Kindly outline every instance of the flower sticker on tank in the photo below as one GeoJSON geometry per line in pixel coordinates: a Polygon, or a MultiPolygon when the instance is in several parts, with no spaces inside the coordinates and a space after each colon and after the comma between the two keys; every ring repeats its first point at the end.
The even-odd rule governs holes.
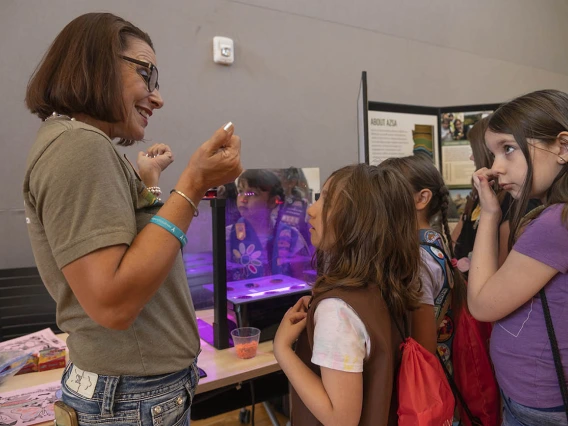
{"type": "Polygon", "coordinates": [[[251,272],[251,273],[256,274],[258,271],[257,267],[263,265],[258,259],[261,255],[261,251],[257,250],[255,252],[255,244],[251,244],[247,247],[241,242],[238,250],[233,249],[233,254],[236,260],[237,260],[251,272]]]}

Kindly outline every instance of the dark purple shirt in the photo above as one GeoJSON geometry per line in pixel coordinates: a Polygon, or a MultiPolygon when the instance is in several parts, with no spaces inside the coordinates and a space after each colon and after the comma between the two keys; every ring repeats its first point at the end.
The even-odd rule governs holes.
{"type": "MultiPolygon", "coordinates": [[[[561,406],[562,400],[545,323],[541,300],[538,294],[524,305],[495,324],[491,339],[491,355],[498,382],[504,393],[516,402],[530,407],[545,408],[561,406]]],[[[544,286],[557,339],[564,365],[565,376],[568,377],[568,231],[560,219],[564,204],[556,204],[544,210],[539,217],[531,222],[513,247],[514,250],[560,271],[544,286]]]]}

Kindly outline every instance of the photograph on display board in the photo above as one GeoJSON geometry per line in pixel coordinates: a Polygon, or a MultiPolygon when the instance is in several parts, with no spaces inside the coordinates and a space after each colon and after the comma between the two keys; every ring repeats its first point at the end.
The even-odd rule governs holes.
{"type": "Polygon", "coordinates": [[[376,165],[389,158],[398,157],[403,157],[419,153],[428,155],[439,169],[438,128],[438,115],[419,114],[369,110],[368,114],[369,154],[369,164],[376,165]]]}
{"type": "Polygon", "coordinates": [[[471,147],[468,138],[468,131],[480,120],[489,115],[493,111],[477,111],[475,112],[444,112],[440,114],[440,134],[442,150],[442,169],[444,180],[449,188],[471,188],[471,179],[472,175],[475,171],[475,166],[471,157],[472,153],[471,147]]]}
{"type": "Polygon", "coordinates": [[[467,199],[467,197],[470,193],[470,189],[450,189],[450,204],[448,210],[448,221],[458,221],[461,216],[463,215],[467,199]]]}

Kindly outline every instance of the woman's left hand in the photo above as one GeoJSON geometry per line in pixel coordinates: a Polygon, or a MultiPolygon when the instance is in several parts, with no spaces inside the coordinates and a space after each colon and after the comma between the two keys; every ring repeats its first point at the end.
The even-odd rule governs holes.
{"type": "Polygon", "coordinates": [[[161,172],[167,168],[174,160],[171,148],[165,144],[159,143],[151,146],[145,151],[140,151],[138,155],[137,164],[139,169],[148,168],[161,172]]]}
{"type": "Polygon", "coordinates": [[[165,144],[154,144],[145,151],[140,151],[137,160],[137,164],[139,173],[146,186],[156,186],[158,182],[157,181],[162,171],[166,169],[174,160],[172,152],[169,146],[165,144]]]}
{"type": "Polygon", "coordinates": [[[305,296],[298,300],[296,304],[287,311],[283,318],[275,336],[274,343],[275,353],[278,348],[291,347],[293,343],[297,340],[299,336],[306,326],[307,309],[310,300],[310,296],[305,296]]]}

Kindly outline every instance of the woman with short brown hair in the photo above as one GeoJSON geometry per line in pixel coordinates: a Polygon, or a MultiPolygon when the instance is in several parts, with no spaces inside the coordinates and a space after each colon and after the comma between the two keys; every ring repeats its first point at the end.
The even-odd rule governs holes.
{"type": "Polygon", "coordinates": [[[158,182],[159,174],[174,160],[168,145],[156,144],[138,155],[138,171],[116,149],[112,142],[115,138],[126,146],[142,140],[151,116],[164,105],[159,89],[156,55],[149,36],[129,22],[109,13],[90,13],[77,18],[67,25],[54,41],[29,82],[26,98],[27,107],[44,121],[28,157],[24,188],[28,229],[36,262],[44,283],[57,304],[58,327],[67,332],[70,362],[62,378],[63,402],[76,411],[80,425],[99,423],[130,425],[186,425],[189,421],[189,410],[198,379],[196,362],[200,349],[196,320],[180,250],[188,241],[186,234],[193,217],[198,215],[198,203],[208,188],[232,181],[240,174],[240,139],[234,135],[232,123],[221,128],[193,154],[167,201],[162,204],[158,182]]]}

